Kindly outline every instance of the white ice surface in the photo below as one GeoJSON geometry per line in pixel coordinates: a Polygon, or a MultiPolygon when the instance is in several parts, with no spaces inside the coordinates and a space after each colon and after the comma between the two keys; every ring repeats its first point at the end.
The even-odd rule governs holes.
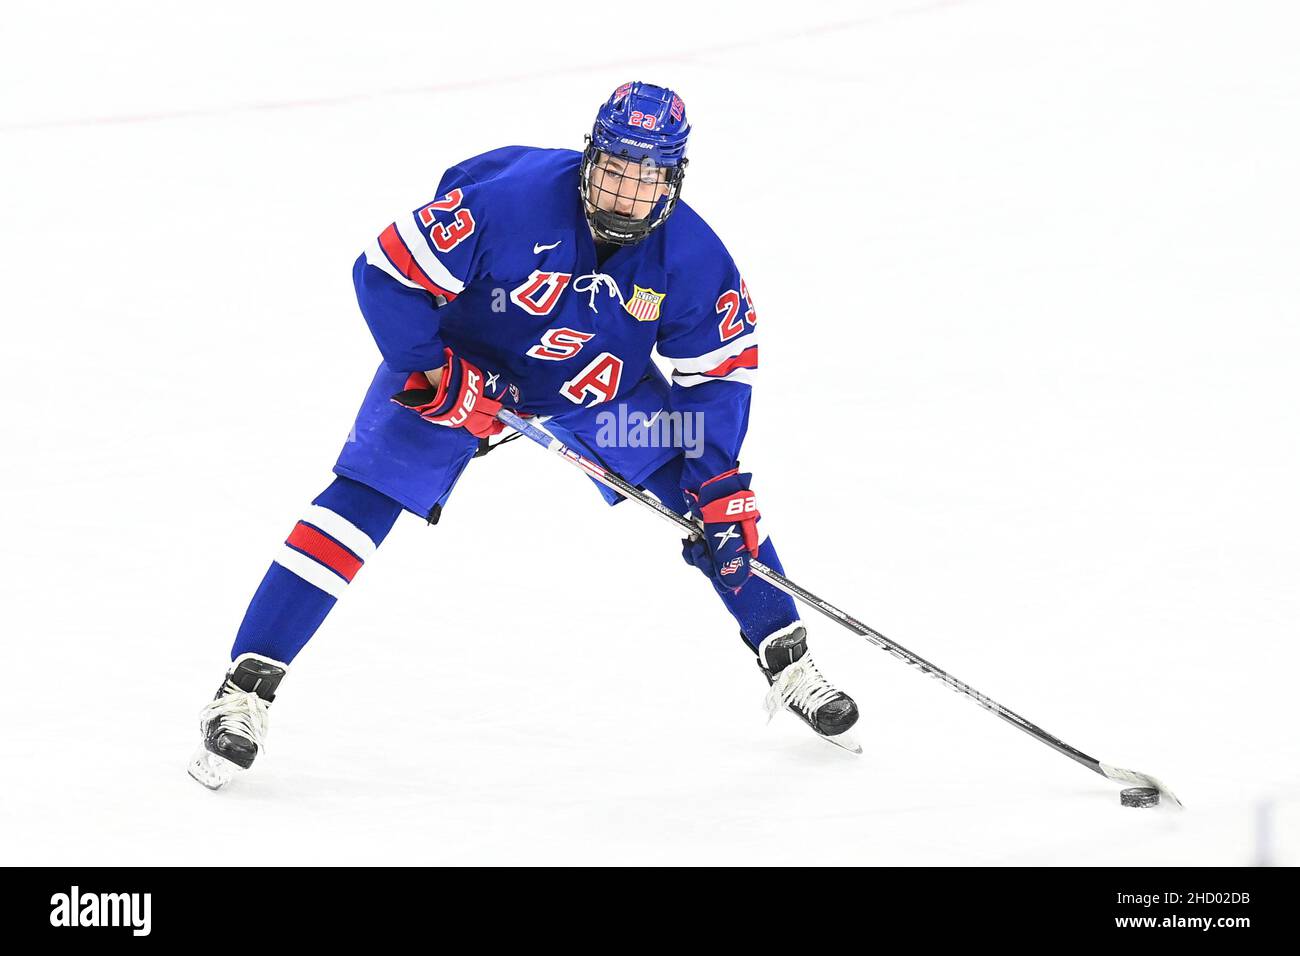
{"type": "Polygon", "coordinates": [[[0,608],[4,645],[0,863],[235,864],[255,833],[259,858],[294,863],[1231,864],[1300,862],[1300,777],[1296,711],[1300,353],[1300,17],[1293,3],[894,1],[720,10],[698,3],[633,19],[616,5],[47,3],[7,10],[0,38],[0,258],[3,280],[0,608]],[[681,564],[671,530],[629,506],[606,509],[583,479],[522,441],[472,466],[436,529],[406,515],[290,673],[272,714],[270,747],[253,774],[214,795],[185,777],[199,710],[216,687],[247,600],[300,510],[323,486],[378,357],[354,303],[349,265],[380,228],[429,194],[445,165],[499,144],[575,145],[610,89],[637,77],[678,87],[695,124],[685,195],[727,241],[755,296],[765,339],[746,458],[790,576],[1099,760],[1161,776],[1187,803],[1185,813],[1121,809],[1117,788],[837,627],[808,615],[821,668],[860,701],[861,759],[819,743],[790,718],[763,725],[761,679],[704,580],[681,564]]]}

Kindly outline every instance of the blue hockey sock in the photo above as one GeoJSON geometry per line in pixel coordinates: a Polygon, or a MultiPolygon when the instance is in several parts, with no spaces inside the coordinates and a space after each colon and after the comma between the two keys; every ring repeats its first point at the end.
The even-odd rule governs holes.
{"type": "MultiPolygon", "coordinates": [[[[800,620],[794,598],[764,581],[752,576],[736,595],[729,590],[718,592],[721,600],[740,626],[745,639],[755,650],[764,638],[800,620]]],[[[769,537],[760,544],[758,560],[783,575],[784,570],[769,537]]]]}
{"type": "Polygon", "coordinates": [[[338,477],[315,499],[294,528],[255,593],[242,622],[231,652],[232,660],[241,654],[251,652],[288,664],[314,634],[356,573],[389,533],[403,507],[381,493],[348,478],[338,477]]]}

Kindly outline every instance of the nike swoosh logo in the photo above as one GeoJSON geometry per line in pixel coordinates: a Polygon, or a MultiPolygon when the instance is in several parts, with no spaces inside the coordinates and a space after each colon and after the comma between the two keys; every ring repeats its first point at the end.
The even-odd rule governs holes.
{"type": "Polygon", "coordinates": [[[544,251],[556,248],[562,243],[562,240],[548,245],[534,244],[534,255],[539,254],[544,251]]]}
{"type": "Polygon", "coordinates": [[[645,422],[645,427],[649,428],[658,418],[662,411],[663,410],[656,411],[656,413],[645,422]]]}

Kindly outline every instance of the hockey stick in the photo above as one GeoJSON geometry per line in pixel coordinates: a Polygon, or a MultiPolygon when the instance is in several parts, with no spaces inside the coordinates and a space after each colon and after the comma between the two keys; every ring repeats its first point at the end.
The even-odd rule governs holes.
{"type": "MultiPolygon", "coordinates": [[[[1183,806],[1171,790],[1155,778],[1143,773],[1107,765],[1067,744],[839,609],[791,581],[780,573],[756,560],[751,560],[750,565],[753,574],[830,618],[906,663],[915,666],[1032,737],[1108,779],[1137,786],[1154,788],[1178,806],[1183,806]]],[[[606,469],[569,448],[548,432],[504,408],[497,413],[498,420],[579,468],[596,481],[653,511],[691,537],[699,536],[700,528],[696,523],[664,505],[629,483],[619,475],[606,469]]]]}

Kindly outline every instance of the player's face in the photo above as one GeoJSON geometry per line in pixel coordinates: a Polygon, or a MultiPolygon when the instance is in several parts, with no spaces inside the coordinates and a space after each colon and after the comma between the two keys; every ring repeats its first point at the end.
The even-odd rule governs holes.
{"type": "Polygon", "coordinates": [[[589,201],[598,209],[633,219],[643,219],[649,216],[657,200],[668,193],[666,169],[650,163],[641,163],[600,153],[590,175],[589,201]]]}

